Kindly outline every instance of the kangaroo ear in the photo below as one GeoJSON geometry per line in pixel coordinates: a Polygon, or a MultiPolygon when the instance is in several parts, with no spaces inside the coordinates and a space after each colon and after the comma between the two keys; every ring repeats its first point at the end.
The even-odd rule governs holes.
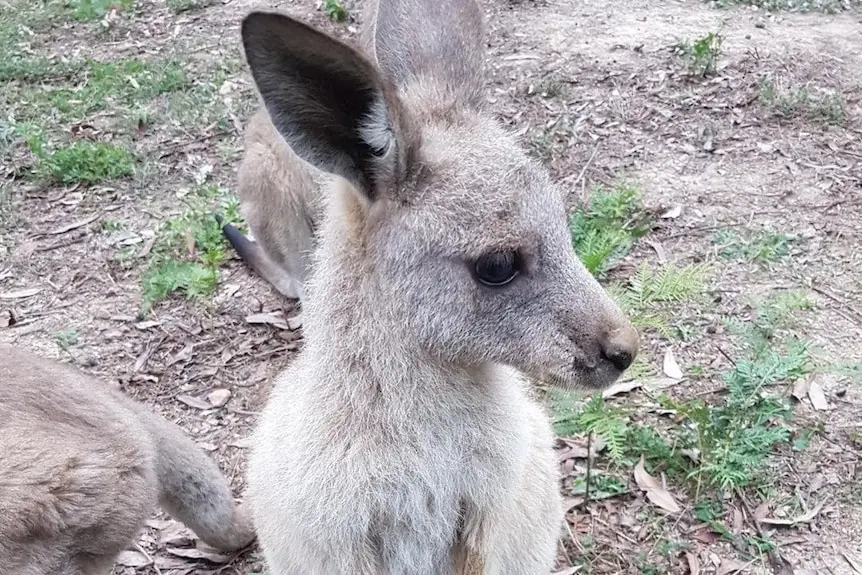
{"type": "Polygon", "coordinates": [[[245,55],[255,83],[274,125],[297,155],[322,170],[344,177],[372,200],[385,193],[396,193],[412,168],[414,154],[418,146],[408,117],[395,93],[384,80],[380,71],[360,52],[333,38],[285,15],[277,13],[254,11],[243,19],[241,31],[245,55]]]}

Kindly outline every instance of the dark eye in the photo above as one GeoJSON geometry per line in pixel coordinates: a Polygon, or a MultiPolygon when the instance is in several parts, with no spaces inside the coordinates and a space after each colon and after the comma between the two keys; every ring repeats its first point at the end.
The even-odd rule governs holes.
{"type": "Polygon", "coordinates": [[[506,252],[495,252],[484,255],[475,261],[475,272],[477,278],[482,284],[493,287],[499,287],[509,283],[519,274],[519,261],[516,253],[511,251],[506,252]]]}

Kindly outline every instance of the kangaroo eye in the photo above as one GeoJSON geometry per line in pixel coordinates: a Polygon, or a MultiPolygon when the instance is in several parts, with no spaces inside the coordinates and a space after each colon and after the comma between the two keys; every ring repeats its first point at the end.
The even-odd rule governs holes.
{"type": "Polygon", "coordinates": [[[494,252],[481,256],[475,263],[475,273],[479,282],[487,286],[494,287],[501,287],[511,282],[519,274],[520,270],[519,259],[516,253],[512,251],[506,252],[494,252]]]}

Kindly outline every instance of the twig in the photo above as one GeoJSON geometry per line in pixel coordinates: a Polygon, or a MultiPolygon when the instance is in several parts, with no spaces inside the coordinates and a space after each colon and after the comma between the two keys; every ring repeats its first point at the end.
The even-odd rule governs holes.
{"type": "Polygon", "coordinates": [[[134,542],[133,544],[136,550],[139,552],[147,559],[157,575],[162,575],[161,571],[155,563],[154,559],[150,556],[147,552],[138,542],[134,542]]]}
{"type": "Polygon", "coordinates": [[[719,346],[720,345],[715,344],[714,345],[719,352],[732,364],[735,369],[737,366],[736,362],[719,346]]]}
{"type": "MultiPolygon", "coordinates": [[[[750,524],[754,527],[760,539],[764,541],[769,540],[761,528],[759,522],[754,514],[740,489],[736,488],[736,492],[737,496],[743,507],[750,524]]],[[[766,554],[773,571],[777,574],[781,573],[785,563],[785,560],[781,558],[777,551],[772,550],[768,550],[766,554]]]]}
{"type": "Polygon", "coordinates": [[[596,156],[598,151],[598,145],[594,147],[592,152],[589,158],[575,178],[573,180],[571,175],[566,177],[561,180],[561,183],[565,183],[567,184],[571,182],[573,188],[575,187],[585,175],[586,172],[592,163],[596,156]]]}
{"type": "Polygon", "coordinates": [[[854,307],[825,288],[822,288],[812,284],[810,289],[826,297],[841,306],[851,314],[858,323],[862,323],[862,314],[854,307]]]}

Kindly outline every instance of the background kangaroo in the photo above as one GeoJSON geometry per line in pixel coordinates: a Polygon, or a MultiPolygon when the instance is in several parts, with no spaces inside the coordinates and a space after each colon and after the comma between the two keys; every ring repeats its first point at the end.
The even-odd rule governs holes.
{"type": "Polygon", "coordinates": [[[128,397],[71,367],[12,346],[0,346],[0,572],[18,575],[107,575],[117,555],[130,543],[158,502],[208,543],[223,550],[237,550],[254,541],[254,531],[246,510],[235,505],[228,483],[217,466],[176,425],[143,408],[128,397]]]}
{"type": "Polygon", "coordinates": [[[274,574],[446,575],[457,572],[503,575],[533,575],[550,572],[562,515],[550,420],[533,398],[524,374],[567,387],[604,388],[629,366],[638,351],[638,336],[625,317],[576,257],[571,244],[562,195],[544,170],[521,150],[511,135],[482,112],[483,23],[479,6],[472,0],[382,0],[371,3],[363,20],[366,55],[286,15],[253,11],[241,23],[246,59],[273,127],[267,127],[263,111],[253,120],[266,136],[250,137],[268,174],[256,192],[270,211],[258,220],[282,232],[308,215],[296,207],[311,198],[317,248],[312,251],[303,301],[305,347],[277,381],[258,423],[249,464],[248,495],[265,558],[274,574]]]}

